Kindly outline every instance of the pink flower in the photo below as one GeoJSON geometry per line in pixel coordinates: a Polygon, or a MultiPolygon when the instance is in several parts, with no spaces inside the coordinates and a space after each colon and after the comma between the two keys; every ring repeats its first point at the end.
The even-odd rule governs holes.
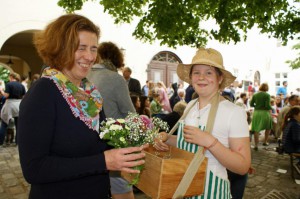
{"type": "Polygon", "coordinates": [[[147,118],[149,117],[145,115],[141,115],[139,116],[143,123],[147,128],[152,129],[154,126],[150,118],[147,118]]]}

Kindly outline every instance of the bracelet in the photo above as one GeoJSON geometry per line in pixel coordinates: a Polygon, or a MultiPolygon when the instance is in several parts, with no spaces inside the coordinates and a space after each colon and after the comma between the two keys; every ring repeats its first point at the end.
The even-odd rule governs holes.
{"type": "Polygon", "coordinates": [[[209,149],[213,147],[217,144],[218,140],[216,137],[215,139],[211,145],[205,148],[208,149],[209,149]]]}

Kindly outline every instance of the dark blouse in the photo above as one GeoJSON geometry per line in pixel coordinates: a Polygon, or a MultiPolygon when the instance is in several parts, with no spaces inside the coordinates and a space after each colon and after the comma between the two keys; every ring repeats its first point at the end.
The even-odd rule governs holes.
{"type": "Polygon", "coordinates": [[[291,119],[286,126],[283,131],[283,136],[282,140],[284,151],[288,153],[300,153],[300,125],[298,121],[294,119],[291,119]]]}
{"type": "Polygon", "coordinates": [[[31,184],[30,199],[42,199],[46,198],[53,199],[94,199],[107,198],[110,186],[108,173],[106,168],[104,152],[107,148],[106,143],[102,142],[99,137],[97,132],[90,129],[80,120],[74,116],[67,103],[52,80],[44,78],[40,78],[28,91],[21,103],[20,110],[18,132],[18,139],[20,160],[23,173],[26,180],[31,184]]]}

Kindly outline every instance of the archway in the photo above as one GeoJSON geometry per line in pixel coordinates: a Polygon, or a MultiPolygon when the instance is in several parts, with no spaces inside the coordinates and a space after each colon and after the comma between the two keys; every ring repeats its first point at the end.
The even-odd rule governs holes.
{"type": "Polygon", "coordinates": [[[163,81],[167,87],[169,83],[173,83],[177,82],[181,83],[181,81],[178,77],[176,71],[177,67],[179,63],[182,63],[181,59],[175,54],[169,51],[162,51],[154,55],[149,64],[146,71],[147,71],[147,80],[151,80],[155,83],[159,81],[163,81]]]}

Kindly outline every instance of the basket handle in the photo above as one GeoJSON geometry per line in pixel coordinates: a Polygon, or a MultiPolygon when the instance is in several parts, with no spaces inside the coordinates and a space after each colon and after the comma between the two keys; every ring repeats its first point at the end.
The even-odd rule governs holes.
{"type": "MultiPolygon", "coordinates": [[[[205,157],[204,154],[205,151],[203,147],[200,147],[197,152],[196,152],[185,173],[174,194],[172,198],[175,199],[179,199],[183,198],[193,179],[197,172],[199,167],[202,163],[205,157]]],[[[210,133],[212,132],[215,119],[220,99],[220,95],[218,91],[213,97],[211,100],[211,106],[206,126],[206,131],[210,133]]],[[[185,113],[180,119],[184,119],[185,118],[187,114],[194,105],[194,103],[185,113]]],[[[172,132],[173,134],[172,130],[175,131],[173,127],[169,134],[172,132]]],[[[174,127],[179,125],[177,123],[174,127]]]]}

